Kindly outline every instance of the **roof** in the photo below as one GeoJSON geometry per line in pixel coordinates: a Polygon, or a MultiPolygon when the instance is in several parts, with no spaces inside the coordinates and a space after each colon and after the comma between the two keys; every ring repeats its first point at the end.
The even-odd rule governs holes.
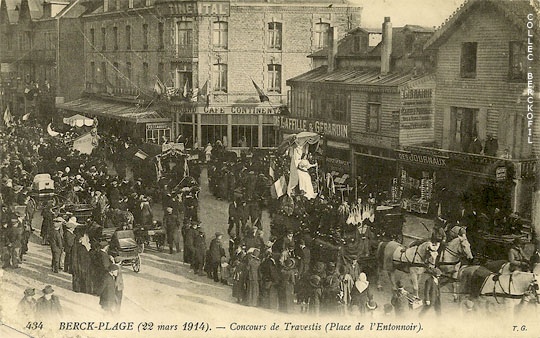
{"type": "Polygon", "coordinates": [[[40,19],[43,15],[43,4],[46,0],[27,0],[30,12],[31,19],[34,20],[40,19]]]}
{"type": "MultiPolygon", "coordinates": [[[[526,29],[527,15],[530,13],[538,13],[540,6],[535,2],[538,0],[466,0],[450,17],[446,19],[444,23],[440,26],[434,34],[424,45],[424,49],[435,47],[444,41],[450,35],[454,28],[460,24],[472,10],[477,9],[479,4],[490,5],[499,10],[516,26],[520,29],[526,29]]],[[[538,26],[538,15],[535,16],[534,30],[539,31],[538,26]]]]}
{"type": "Polygon", "coordinates": [[[287,83],[292,82],[326,83],[338,83],[350,85],[384,86],[389,87],[402,85],[414,78],[412,71],[394,72],[384,75],[381,74],[379,69],[352,69],[350,68],[338,69],[330,73],[327,70],[327,66],[322,66],[288,80],[287,83]]]}
{"type": "MultiPolygon", "coordinates": [[[[417,54],[416,52],[421,51],[424,44],[430,37],[435,29],[414,25],[406,25],[402,27],[393,27],[392,32],[392,57],[397,58],[402,57],[408,53],[417,54]]],[[[363,32],[367,34],[381,34],[381,29],[367,28],[361,28],[359,27],[348,32],[348,34],[338,42],[338,50],[337,57],[340,58],[363,56],[367,58],[374,57],[380,57],[381,53],[381,42],[376,46],[368,47],[368,49],[358,52],[352,51],[353,39],[357,34],[363,32]]],[[[309,57],[320,58],[327,57],[327,49],[325,48],[312,53],[309,57]]]]}
{"type": "Polygon", "coordinates": [[[18,22],[19,15],[19,11],[21,0],[1,0],[2,2],[2,6],[6,5],[6,9],[8,18],[10,24],[14,24],[18,22]]]}
{"type": "Polygon", "coordinates": [[[57,104],[57,108],[79,113],[128,121],[137,123],[160,122],[169,122],[172,120],[151,109],[149,110],[132,105],[84,97],[67,103],[57,104]]]}

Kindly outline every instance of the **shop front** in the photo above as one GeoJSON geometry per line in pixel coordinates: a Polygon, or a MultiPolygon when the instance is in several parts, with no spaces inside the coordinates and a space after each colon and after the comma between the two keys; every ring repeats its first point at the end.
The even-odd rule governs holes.
{"type": "Polygon", "coordinates": [[[399,176],[398,180],[401,205],[406,211],[434,216],[440,213],[443,218],[454,219],[464,212],[474,211],[491,216],[496,208],[508,214],[516,212],[516,201],[519,197],[516,193],[515,163],[511,161],[492,157],[421,147],[406,147],[397,151],[399,176]]]}
{"type": "Polygon", "coordinates": [[[268,103],[254,104],[249,103],[228,105],[212,105],[206,106],[194,103],[183,102],[169,104],[164,109],[172,112],[173,120],[173,134],[175,138],[182,137],[196,142],[198,146],[204,147],[207,143],[215,144],[218,140],[229,149],[238,150],[250,148],[273,148],[277,146],[277,132],[276,119],[280,111],[280,107],[273,106],[268,103]]]}
{"type": "Polygon", "coordinates": [[[58,103],[56,106],[60,115],[64,117],[70,116],[74,113],[78,113],[91,118],[97,118],[99,122],[99,129],[126,138],[128,137],[135,140],[141,140],[146,143],[161,144],[166,141],[171,141],[171,119],[166,117],[151,107],[146,108],[133,104],[110,101],[87,97],[84,97],[76,100],[64,103],[58,103]]]}

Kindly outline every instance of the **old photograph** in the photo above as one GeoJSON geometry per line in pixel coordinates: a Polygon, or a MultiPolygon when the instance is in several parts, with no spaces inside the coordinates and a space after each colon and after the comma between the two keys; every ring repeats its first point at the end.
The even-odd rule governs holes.
{"type": "Polygon", "coordinates": [[[540,337],[540,0],[0,0],[0,337],[471,337],[540,337]]]}

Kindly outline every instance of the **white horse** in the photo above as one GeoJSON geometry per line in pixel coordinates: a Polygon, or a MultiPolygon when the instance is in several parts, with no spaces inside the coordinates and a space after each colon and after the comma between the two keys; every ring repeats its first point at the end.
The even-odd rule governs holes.
{"type": "Polygon", "coordinates": [[[438,245],[434,245],[428,241],[418,245],[407,248],[395,241],[383,242],[379,243],[377,251],[379,279],[378,280],[378,289],[382,289],[381,280],[381,275],[382,271],[386,271],[392,284],[393,289],[396,289],[395,272],[397,270],[408,273],[410,277],[413,287],[415,296],[418,297],[419,285],[419,278],[425,272],[427,267],[434,267],[437,255],[438,245]]]}
{"type": "Polygon", "coordinates": [[[457,278],[458,272],[461,267],[463,258],[471,260],[473,259],[473,255],[471,251],[470,244],[466,236],[462,235],[463,236],[458,236],[450,241],[440,255],[437,265],[444,275],[453,279],[452,285],[454,296],[454,301],[458,300],[457,292],[458,288],[457,278]]]}

